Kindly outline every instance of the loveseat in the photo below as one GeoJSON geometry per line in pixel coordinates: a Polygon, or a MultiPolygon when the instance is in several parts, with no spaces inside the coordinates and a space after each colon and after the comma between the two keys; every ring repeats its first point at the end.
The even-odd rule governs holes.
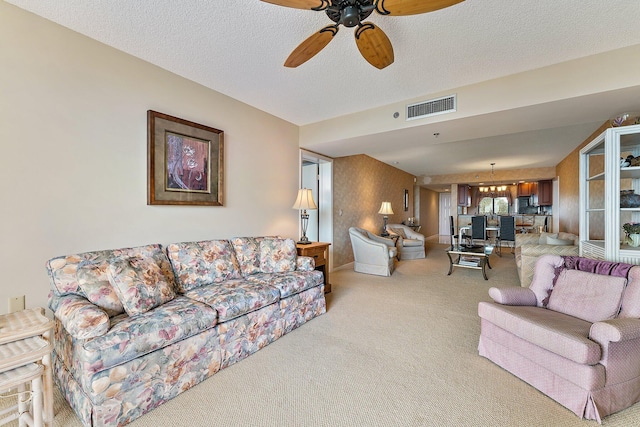
{"type": "Polygon", "coordinates": [[[605,416],[640,402],[640,266],[596,260],[574,256],[543,255],[536,262],[534,277],[530,287],[490,288],[489,295],[495,302],[480,302],[477,310],[482,323],[478,349],[480,354],[523,380],[583,418],[600,420],[605,416]]]}
{"type": "Polygon", "coordinates": [[[575,256],[579,255],[579,239],[577,235],[565,232],[553,233],[538,233],[516,234],[515,241],[515,259],[520,282],[522,287],[528,287],[531,283],[536,262],[539,257],[546,254],[550,254],[564,256],[575,256]]]}
{"type": "Polygon", "coordinates": [[[313,258],[296,256],[295,242],[290,239],[258,237],[243,237],[234,239],[169,244],[165,249],[158,244],[129,248],[81,253],[53,258],[46,263],[51,285],[49,304],[55,319],[53,363],[56,383],[85,426],[113,426],[126,424],[228,366],[241,360],[326,310],[322,272],[314,270],[313,258]]]}
{"type": "Polygon", "coordinates": [[[403,224],[387,224],[386,229],[390,236],[396,238],[396,246],[398,250],[399,259],[402,260],[423,259],[426,255],[425,250],[425,236],[415,231],[411,228],[403,224]]]}

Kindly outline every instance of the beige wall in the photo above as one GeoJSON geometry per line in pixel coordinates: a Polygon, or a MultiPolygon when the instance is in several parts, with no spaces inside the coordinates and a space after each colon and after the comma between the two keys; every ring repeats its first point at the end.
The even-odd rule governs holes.
{"type": "Polygon", "coordinates": [[[6,312],[8,296],[26,295],[27,307],[46,305],[49,286],[44,264],[50,257],[84,251],[146,244],[230,237],[236,235],[278,234],[298,238],[298,212],[291,209],[297,189],[299,157],[298,127],[258,110],[0,1],[0,143],[2,147],[2,209],[0,259],[2,278],[0,289],[0,313],[6,312]],[[146,206],[146,111],[150,109],[155,110],[223,130],[225,134],[225,207],[146,206]]]}
{"type": "MultiPolygon", "coordinates": [[[[606,129],[612,125],[607,121],[582,143],[578,145],[575,149],[556,166],[556,171],[559,181],[559,206],[554,208],[554,215],[559,216],[559,231],[563,231],[572,233],[579,234],[579,150],[586,145],[606,129]]],[[[591,195],[597,197],[604,197],[603,193],[599,195],[591,195]]]]}
{"type": "Polygon", "coordinates": [[[334,267],[341,266],[354,260],[348,232],[349,227],[354,226],[360,227],[376,233],[380,233],[383,225],[383,217],[377,213],[383,201],[391,202],[394,215],[389,216],[389,223],[400,223],[413,215],[413,197],[414,176],[365,155],[356,155],[334,159],[334,226],[333,259],[334,267]],[[404,189],[409,190],[409,208],[407,212],[403,210],[404,189]]]}

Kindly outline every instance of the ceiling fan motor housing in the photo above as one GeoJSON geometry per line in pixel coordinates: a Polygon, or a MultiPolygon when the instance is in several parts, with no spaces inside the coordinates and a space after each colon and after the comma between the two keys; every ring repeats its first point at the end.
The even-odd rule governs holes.
{"type": "Polygon", "coordinates": [[[339,0],[337,1],[333,1],[331,6],[326,9],[326,12],[329,18],[338,24],[342,24],[346,27],[354,27],[358,25],[374,11],[375,5],[373,4],[373,0],[339,0]]]}

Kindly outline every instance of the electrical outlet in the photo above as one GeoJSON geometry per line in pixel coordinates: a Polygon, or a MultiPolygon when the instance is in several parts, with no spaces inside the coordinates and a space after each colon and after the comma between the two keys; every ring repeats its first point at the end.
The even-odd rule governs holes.
{"type": "Polygon", "coordinates": [[[23,310],[25,309],[25,297],[23,294],[22,296],[12,297],[11,296],[8,300],[8,312],[10,313],[23,310]]]}

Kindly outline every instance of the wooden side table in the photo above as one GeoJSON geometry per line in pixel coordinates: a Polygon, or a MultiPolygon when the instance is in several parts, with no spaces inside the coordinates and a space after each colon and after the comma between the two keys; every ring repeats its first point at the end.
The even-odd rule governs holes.
{"type": "Polygon", "coordinates": [[[324,277],[325,293],[331,292],[331,285],[329,279],[330,275],[329,256],[329,249],[330,243],[317,242],[313,242],[309,244],[296,244],[298,256],[306,256],[314,258],[315,262],[315,269],[323,272],[324,277]]]}

